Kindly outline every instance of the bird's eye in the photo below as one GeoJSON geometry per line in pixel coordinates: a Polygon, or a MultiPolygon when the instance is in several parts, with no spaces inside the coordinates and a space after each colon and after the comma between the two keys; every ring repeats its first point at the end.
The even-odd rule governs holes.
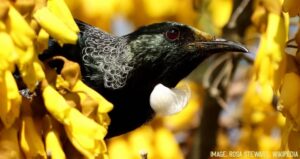
{"type": "Polygon", "coordinates": [[[165,35],[168,40],[173,41],[179,38],[180,32],[177,28],[172,28],[168,30],[165,34],[165,35]]]}

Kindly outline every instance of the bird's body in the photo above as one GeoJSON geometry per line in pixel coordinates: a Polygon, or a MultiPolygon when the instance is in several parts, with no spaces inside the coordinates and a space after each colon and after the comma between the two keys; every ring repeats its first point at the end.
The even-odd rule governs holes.
{"type": "Polygon", "coordinates": [[[188,26],[173,22],[158,23],[149,26],[143,27],[132,33],[124,36],[118,37],[108,34],[90,25],[77,21],[80,30],[79,39],[76,45],[65,45],[62,47],[53,40],[50,40],[48,49],[39,57],[43,60],[49,57],[59,54],[79,63],[81,67],[82,80],[89,86],[101,94],[115,106],[109,114],[111,121],[109,128],[107,138],[125,133],[138,127],[152,118],[155,114],[155,109],[150,103],[150,97],[152,92],[156,85],[161,84],[169,88],[175,87],[178,82],[187,75],[208,56],[214,52],[223,51],[246,51],[244,48],[235,44],[230,45],[219,43],[221,47],[213,48],[209,42],[215,39],[210,36],[199,32],[188,26]]]}

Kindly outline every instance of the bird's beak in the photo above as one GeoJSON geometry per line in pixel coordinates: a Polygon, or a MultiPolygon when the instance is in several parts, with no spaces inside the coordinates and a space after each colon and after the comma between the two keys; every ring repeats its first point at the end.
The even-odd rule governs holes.
{"type": "Polygon", "coordinates": [[[188,45],[189,48],[192,49],[197,52],[198,51],[205,53],[209,53],[230,52],[248,52],[248,51],[245,47],[240,44],[230,41],[223,39],[219,39],[212,36],[204,32],[194,29],[195,31],[195,37],[196,41],[189,44],[188,45]]]}
{"type": "Polygon", "coordinates": [[[248,51],[245,47],[240,44],[230,41],[223,39],[214,39],[216,40],[200,42],[195,42],[195,44],[196,48],[201,49],[208,53],[228,52],[248,52],[248,51]]]}

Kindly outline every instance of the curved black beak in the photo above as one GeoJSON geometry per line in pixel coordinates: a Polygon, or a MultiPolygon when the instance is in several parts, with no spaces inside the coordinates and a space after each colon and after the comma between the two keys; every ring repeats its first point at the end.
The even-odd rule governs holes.
{"type": "Polygon", "coordinates": [[[207,33],[201,31],[194,28],[192,28],[194,31],[195,42],[193,42],[187,45],[187,49],[193,51],[198,51],[210,54],[211,53],[231,52],[240,52],[247,53],[248,51],[244,46],[235,42],[229,41],[225,39],[216,38],[213,36],[207,33]]]}
{"type": "Polygon", "coordinates": [[[195,42],[196,47],[198,48],[202,48],[206,52],[210,53],[227,52],[240,52],[247,53],[248,51],[243,45],[230,41],[223,39],[213,39],[215,40],[199,42],[195,42]]]}

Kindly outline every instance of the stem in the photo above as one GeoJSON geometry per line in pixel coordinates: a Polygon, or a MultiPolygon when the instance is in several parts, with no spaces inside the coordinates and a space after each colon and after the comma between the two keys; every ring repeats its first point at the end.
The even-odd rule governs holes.
{"type": "Polygon", "coordinates": [[[234,28],[236,27],[237,19],[242,13],[243,12],[250,1],[251,0],[243,0],[240,4],[236,9],[232,15],[232,17],[228,24],[228,28],[234,28]]]}

